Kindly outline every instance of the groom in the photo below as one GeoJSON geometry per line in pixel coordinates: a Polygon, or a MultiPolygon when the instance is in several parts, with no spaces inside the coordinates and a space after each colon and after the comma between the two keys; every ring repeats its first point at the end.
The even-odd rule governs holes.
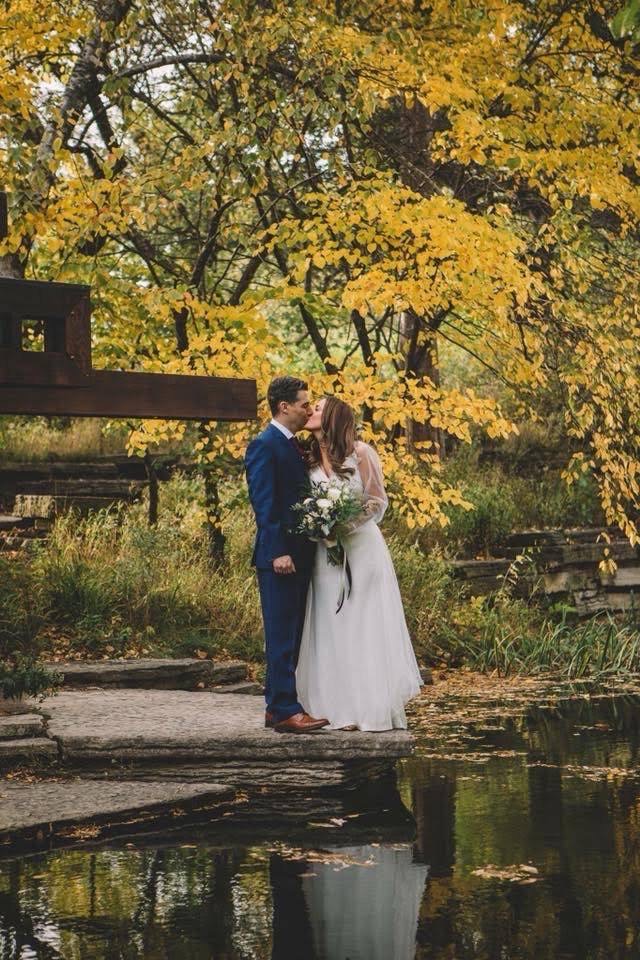
{"type": "Polygon", "coordinates": [[[310,717],[297,700],[295,673],[305,613],[306,600],[314,558],[315,544],[305,538],[288,532],[296,520],[291,506],[300,500],[307,477],[306,465],[295,434],[304,427],[311,414],[307,383],[290,376],[273,379],[269,387],[267,396],[273,419],[263,432],[249,444],[245,456],[245,465],[251,503],[256,517],[257,531],[252,563],[257,569],[264,626],[267,670],[265,691],[266,701],[265,726],[272,727],[278,732],[311,733],[327,725],[329,720],[310,717]]]}

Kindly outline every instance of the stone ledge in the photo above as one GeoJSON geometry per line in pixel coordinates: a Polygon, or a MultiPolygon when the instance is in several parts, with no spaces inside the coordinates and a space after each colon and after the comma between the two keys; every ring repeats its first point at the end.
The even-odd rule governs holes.
{"type": "Polygon", "coordinates": [[[65,687],[87,687],[132,688],[166,690],[193,690],[200,684],[228,684],[246,681],[247,665],[241,661],[220,661],[216,663],[207,659],[190,658],[176,659],[146,658],[131,660],[106,660],[91,662],[79,662],[45,663],[46,668],[63,675],[65,687]]]}
{"type": "Polygon", "coordinates": [[[171,779],[222,782],[260,791],[322,790],[326,788],[350,789],[391,773],[397,760],[413,754],[414,736],[406,730],[375,732],[322,731],[304,735],[279,734],[264,727],[264,703],[254,695],[154,690],[88,689],[63,691],[45,701],[42,709],[49,715],[48,732],[59,742],[61,767],[91,778],[100,773],[134,779],[171,779]]]}
{"type": "Polygon", "coordinates": [[[30,527],[33,522],[31,519],[15,515],[10,515],[0,514],[0,531],[14,530],[18,528],[23,529],[30,527]]]}
{"type": "Polygon", "coordinates": [[[57,759],[59,754],[57,744],[52,740],[45,738],[34,738],[25,737],[18,739],[0,740],[0,765],[9,765],[15,760],[48,759],[57,759]]]}
{"type": "Polygon", "coordinates": [[[12,716],[0,716],[0,742],[3,741],[44,734],[44,720],[39,714],[17,714],[12,716]]]}
{"type": "Polygon", "coordinates": [[[249,762],[239,759],[198,762],[192,759],[171,766],[148,759],[146,763],[123,764],[104,771],[105,776],[126,777],[136,782],[154,779],[188,782],[228,784],[248,791],[254,798],[256,790],[260,794],[269,794],[264,803],[270,803],[274,795],[281,794],[291,797],[293,803],[301,792],[351,790],[368,786],[393,774],[394,762],[387,760],[362,760],[343,762],[332,760],[300,761],[292,760],[271,762],[267,760],[249,762]]]}
{"type": "Polygon", "coordinates": [[[213,661],[190,658],[171,660],[149,658],[132,660],[106,660],[91,662],[83,662],[45,663],[46,667],[63,675],[65,687],[74,686],[94,686],[175,689],[192,689],[199,682],[211,681],[213,677],[213,661]]]}
{"type": "Polygon", "coordinates": [[[236,660],[231,660],[227,661],[208,661],[213,663],[212,682],[217,685],[221,685],[240,684],[247,681],[248,671],[247,665],[244,661],[236,660]]]}
{"type": "Polygon", "coordinates": [[[21,832],[37,830],[50,834],[65,825],[79,826],[83,822],[89,822],[94,826],[101,819],[113,820],[149,812],[158,813],[167,807],[194,801],[219,803],[233,798],[235,792],[231,787],[212,783],[203,784],[168,781],[135,782],[118,780],[86,779],[78,781],[44,781],[26,784],[0,781],[0,841],[6,841],[8,836],[21,832]]]}

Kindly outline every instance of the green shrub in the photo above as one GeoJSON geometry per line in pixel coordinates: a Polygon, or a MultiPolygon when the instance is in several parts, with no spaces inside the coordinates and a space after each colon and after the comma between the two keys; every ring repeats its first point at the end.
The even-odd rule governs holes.
{"type": "Polygon", "coordinates": [[[516,508],[511,495],[511,491],[507,485],[499,489],[491,485],[476,482],[463,485],[463,496],[473,504],[473,509],[468,511],[460,508],[452,508],[446,511],[451,524],[445,529],[449,547],[457,553],[475,556],[480,553],[486,556],[496,552],[513,528],[516,512],[516,508]]]}
{"type": "Polygon", "coordinates": [[[0,662],[0,693],[7,699],[18,699],[24,696],[41,698],[56,691],[61,684],[63,679],[61,675],[50,671],[32,659],[18,657],[15,662],[0,662]]]}
{"type": "Polygon", "coordinates": [[[508,534],[516,530],[565,528],[600,525],[604,520],[596,483],[590,474],[584,474],[569,487],[562,478],[560,470],[543,468],[534,474],[526,476],[507,471],[501,463],[483,464],[479,461],[480,449],[472,445],[460,448],[444,465],[444,476],[449,483],[459,485],[464,495],[474,506],[472,512],[457,508],[447,509],[450,525],[442,531],[429,531],[422,540],[428,546],[439,543],[449,554],[472,556],[479,554],[501,556],[500,548],[508,534]]]}
{"type": "Polygon", "coordinates": [[[44,621],[44,611],[42,607],[42,591],[29,566],[27,559],[23,557],[11,558],[0,553],[0,660],[5,660],[19,650],[25,655],[34,656],[38,653],[38,636],[44,621]]]}

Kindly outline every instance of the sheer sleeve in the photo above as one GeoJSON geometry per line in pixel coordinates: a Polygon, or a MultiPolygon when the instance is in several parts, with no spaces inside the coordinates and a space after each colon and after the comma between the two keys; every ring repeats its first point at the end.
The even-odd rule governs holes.
{"type": "Polygon", "coordinates": [[[365,516],[353,522],[352,529],[356,528],[369,519],[374,519],[376,523],[380,523],[388,505],[388,500],[384,486],[383,473],[378,455],[374,448],[362,442],[358,441],[355,446],[356,457],[364,491],[365,511],[365,516]]]}

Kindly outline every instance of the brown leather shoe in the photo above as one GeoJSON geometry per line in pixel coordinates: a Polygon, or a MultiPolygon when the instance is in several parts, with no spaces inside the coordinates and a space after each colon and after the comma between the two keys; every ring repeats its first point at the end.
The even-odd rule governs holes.
{"type": "Polygon", "coordinates": [[[272,713],[267,710],[265,712],[265,728],[271,728],[275,726],[275,718],[272,713]]]}
{"type": "Polygon", "coordinates": [[[327,719],[316,719],[305,713],[299,713],[274,724],[274,731],[281,733],[293,733],[297,734],[312,733],[317,731],[330,723],[327,719]]]}

